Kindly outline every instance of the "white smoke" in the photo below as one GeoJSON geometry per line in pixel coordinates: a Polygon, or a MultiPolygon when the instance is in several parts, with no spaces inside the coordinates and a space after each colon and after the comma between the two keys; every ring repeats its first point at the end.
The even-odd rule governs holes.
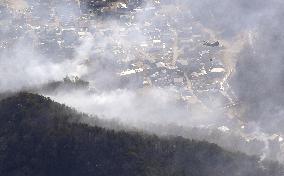
{"type": "Polygon", "coordinates": [[[5,52],[1,53],[0,58],[0,91],[11,91],[20,90],[24,88],[29,88],[33,86],[37,86],[46,83],[50,81],[58,80],[62,80],[66,75],[77,75],[79,76],[86,73],[86,68],[81,63],[81,59],[66,60],[56,63],[53,62],[47,58],[33,50],[33,48],[26,46],[26,42],[19,42],[13,49],[12,53],[10,52],[5,52]]]}
{"type": "Polygon", "coordinates": [[[57,94],[49,96],[56,101],[67,104],[83,112],[110,119],[118,119],[124,123],[138,125],[136,124],[142,123],[171,124],[177,124],[186,126],[203,125],[208,125],[217,121],[217,115],[215,118],[211,115],[204,113],[202,109],[191,111],[188,110],[186,105],[181,105],[177,100],[179,95],[175,90],[170,88],[166,89],[158,88],[150,88],[136,91],[132,90],[120,89],[108,92],[94,93],[90,93],[80,90],[76,91],[72,91],[72,95],[70,97],[70,92],[57,92],[57,94]]]}
{"type": "MultiPolygon", "coordinates": [[[[282,95],[283,85],[283,37],[282,32],[283,2],[279,0],[266,1],[262,0],[235,0],[231,1],[223,0],[203,0],[199,1],[189,0],[183,1],[177,0],[161,2],[166,6],[158,6],[161,14],[155,16],[145,9],[152,7],[154,3],[150,2],[141,10],[137,10],[137,14],[131,16],[137,25],[128,26],[119,22],[115,19],[94,20],[94,25],[90,27],[92,31],[80,40],[80,44],[75,47],[75,53],[73,57],[59,60],[45,56],[27,43],[34,43],[27,39],[22,39],[23,35],[18,38],[10,51],[4,49],[0,56],[0,91],[16,91],[54,81],[62,80],[67,74],[81,77],[91,82],[99,92],[61,90],[56,93],[47,95],[60,102],[76,108],[81,111],[92,114],[96,114],[103,118],[117,118],[126,123],[137,125],[143,122],[148,122],[165,125],[173,123],[183,126],[210,126],[215,125],[216,127],[230,125],[234,128],[239,125],[239,119],[229,120],[224,111],[216,106],[212,109],[201,106],[188,107],[188,105],[180,105],[176,99],[180,96],[174,88],[152,88],[133,90],[120,88],[117,78],[117,64],[138,58],[147,59],[152,57],[136,47],[138,44],[150,42],[145,38],[146,31],[142,31],[142,26],[152,19],[154,24],[166,19],[175,18],[176,15],[190,14],[190,18],[181,23],[175,21],[175,28],[180,29],[186,22],[198,26],[197,31],[193,31],[195,34],[202,31],[204,35],[210,35],[209,39],[220,40],[225,46],[224,53],[216,56],[221,58],[227,67],[227,71],[233,73],[225,78],[230,82],[240,101],[236,114],[243,122],[248,124],[253,123],[257,125],[253,126],[247,125],[251,132],[257,139],[265,141],[264,154],[270,153],[268,143],[269,134],[283,132],[283,99],[282,95]],[[125,37],[121,35],[125,30],[130,31],[125,37]],[[119,56],[114,51],[123,52],[119,56]],[[103,28],[108,29],[105,31],[99,30],[103,28]],[[268,130],[268,134],[262,135],[268,130]]],[[[63,23],[70,23],[73,19],[78,18],[79,13],[75,3],[67,5],[57,2],[55,10],[63,23]]],[[[40,8],[39,13],[46,22],[49,13],[40,8]]],[[[222,105],[219,99],[207,103],[222,105]]],[[[8,33],[11,27],[0,29],[4,33],[8,33]]],[[[32,6],[32,1],[28,0],[27,5],[32,6]]],[[[160,34],[164,31],[155,30],[160,34]]]]}

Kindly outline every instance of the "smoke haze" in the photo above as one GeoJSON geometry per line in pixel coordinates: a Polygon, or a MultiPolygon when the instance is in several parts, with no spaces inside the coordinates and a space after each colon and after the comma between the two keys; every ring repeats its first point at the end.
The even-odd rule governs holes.
{"type": "MultiPolygon", "coordinates": [[[[139,127],[139,123],[152,123],[160,125],[174,124],[189,127],[211,127],[222,131],[235,130],[247,139],[256,139],[262,141],[263,149],[259,153],[271,153],[269,141],[276,141],[279,148],[283,149],[284,103],[283,91],[284,57],[284,44],[282,20],[284,16],[283,9],[283,1],[279,0],[266,1],[262,0],[202,0],[198,1],[190,0],[183,1],[179,0],[147,1],[144,5],[121,16],[103,18],[96,16],[88,22],[81,13],[76,0],[69,3],[54,3],[54,9],[47,9],[42,5],[29,0],[17,6],[11,5],[10,9],[20,11],[13,13],[1,9],[1,21],[0,88],[0,92],[16,91],[62,80],[67,76],[76,76],[89,82],[90,86],[86,89],[72,90],[61,88],[51,93],[42,91],[39,92],[59,102],[64,103],[86,113],[95,114],[102,118],[111,119],[116,118],[127,124],[131,124],[139,127]],[[164,68],[162,61],[174,67],[177,60],[189,60],[189,68],[200,64],[200,69],[193,68],[190,74],[181,76],[172,69],[152,71],[146,67],[153,67],[157,64],[164,68]],[[225,70],[225,75],[209,81],[202,77],[215,67],[211,65],[209,58],[215,62],[221,62],[225,70]],[[35,25],[25,25],[26,21],[21,17],[22,11],[28,7],[33,7],[32,14],[40,17],[39,24],[35,25]],[[177,81],[161,86],[155,84],[160,80],[155,78],[156,73],[177,81]],[[78,18],[88,24],[88,30],[84,31],[85,25],[80,23],[82,30],[75,31],[69,26],[78,18]],[[218,48],[204,48],[202,40],[209,41],[220,41],[222,46],[218,48]],[[43,52],[41,47],[33,47],[39,43],[44,49],[46,45],[43,40],[56,47],[43,52]],[[49,31],[53,31],[60,36],[60,41],[54,41],[49,38],[49,31]],[[216,82],[220,87],[218,91],[211,88],[203,90],[209,83],[216,82]],[[189,36],[188,45],[184,46],[177,44],[183,40],[183,36],[189,36]],[[180,77],[188,81],[182,89],[177,84],[180,77]],[[52,13],[57,14],[51,25],[46,26],[52,13]],[[189,76],[201,75],[201,84],[189,76]],[[122,75],[134,70],[135,76],[126,76],[122,75]],[[59,47],[66,50],[63,54],[55,49],[59,47]],[[146,70],[150,70],[149,79],[145,79],[146,70]],[[12,44],[6,45],[6,40],[13,40],[12,44]],[[73,37],[74,32],[80,35],[78,39],[73,37]],[[188,101],[179,101],[185,97],[190,97],[188,101]],[[155,54],[157,45],[161,46],[155,54]],[[184,96],[185,92],[191,96],[184,96]],[[61,27],[55,26],[62,23],[61,27]],[[168,42],[173,44],[168,46],[168,42]],[[152,82],[148,84],[150,78],[152,82]]],[[[273,159],[281,160],[271,155],[273,159]]],[[[279,149],[278,154],[284,151],[279,149]]]]}

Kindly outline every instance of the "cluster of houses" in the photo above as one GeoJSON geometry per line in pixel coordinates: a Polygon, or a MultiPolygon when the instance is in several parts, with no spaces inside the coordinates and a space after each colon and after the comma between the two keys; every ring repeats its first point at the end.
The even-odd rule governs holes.
{"type": "MultiPolygon", "coordinates": [[[[146,7],[134,9],[132,13],[124,14],[120,16],[121,21],[125,23],[125,30],[123,30],[123,36],[127,37],[133,32],[131,26],[136,26],[140,30],[136,32],[143,35],[143,40],[134,43],[131,50],[135,56],[136,60],[131,60],[124,62],[130,66],[121,70],[117,75],[137,81],[138,76],[140,81],[138,87],[145,87],[151,86],[166,87],[174,87],[180,91],[181,99],[185,100],[191,103],[201,99],[205,102],[216,100],[222,101],[226,104],[234,103],[229,95],[226,91],[231,91],[224,87],[223,80],[227,73],[225,67],[220,58],[216,57],[218,52],[223,48],[218,45],[204,45],[204,40],[210,40],[209,34],[202,31],[199,26],[195,24],[194,20],[190,13],[184,13],[185,7],[181,7],[175,6],[175,8],[171,5],[170,1],[155,1],[146,7]]],[[[121,51],[121,56],[124,54],[121,51]]]]}
{"type": "Polygon", "coordinates": [[[95,41],[98,40],[98,45],[93,48],[95,57],[118,57],[117,74],[119,78],[134,80],[138,87],[142,88],[151,86],[164,87],[174,87],[180,91],[181,98],[190,102],[212,99],[212,95],[217,96],[227,103],[232,103],[227,96],[226,90],[222,81],[226,74],[226,70],[220,59],[216,57],[216,53],[220,51],[220,47],[212,47],[209,45],[204,45],[204,40],[210,40],[209,34],[205,32],[198,26],[186,7],[176,5],[172,5],[170,0],[154,0],[145,6],[137,6],[142,0],[123,0],[111,3],[110,5],[100,4],[96,1],[91,5],[100,12],[99,16],[94,12],[82,11],[82,6],[86,6],[86,1],[70,0],[59,1],[49,0],[34,0],[32,5],[20,11],[13,10],[5,3],[0,6],[0,26],[3,32],[0,33],[1,37],[0,49],[5,49],[14,43],[20,38],[26,38],[36,48],[41,52],[51,58],[70,58],[74,57],[75,48],[80,45],[81,39],[90,35],[95,36],[95,41]],[[108,18],[112,13],[118,24],[118,29],[107,23],[98,22],[98,18],[108,18]],[[122,40],[128,42],[127,48],[121,41],[122,40]],[[107,45],[101,46],[107,40],[107,45]]]}

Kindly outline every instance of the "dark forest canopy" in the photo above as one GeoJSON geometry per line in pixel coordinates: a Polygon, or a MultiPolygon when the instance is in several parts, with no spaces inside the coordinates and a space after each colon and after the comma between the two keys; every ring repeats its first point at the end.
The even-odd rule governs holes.
{"type": "Polygon", "coordinates": [[[100,127],[93,127],[79,123],[82,118],[88,118],[85,114],[81,114],[76,111],[42,96],[28,93],[20,93],[12,97],[4,99],[0,103],[0,176],[19,176],[23,175],[34,176],[76,176],[80,175],[115,176],[151,175],[160,176],[172,175],[207,176],[228,176],[277,176],[281,175],[281,166],[274,162],[259,163],[257,157],[249,157],[243,154],[224,151],[216,145],[205,142],[200,142],[184,139],[180,137],[170,138],[159,138],[155,136],[142,134],[135,132],[131,132],[107,130],[100,127]]]}

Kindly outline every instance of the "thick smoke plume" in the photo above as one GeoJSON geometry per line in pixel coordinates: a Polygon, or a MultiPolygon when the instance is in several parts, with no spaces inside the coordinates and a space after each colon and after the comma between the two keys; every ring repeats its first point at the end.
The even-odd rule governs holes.
{"type": "MultiPolygon", "coordinates": [[[[119,19],[113,11],[115,17],[109,15],[103,18],[92,13],[87,15],[96,16],[87,22],[87,18],[80,9],[78,1],[70,1],[66,4],[52,1],[53,10],[44,7],[43,3],[39,4],[32,0],[22,1],[18,3],[11,1],[4,2],[2,6],[9,5],[8,11],[1,7],[1,21],[0,87],[1,92],[29,89],[57,81],[61,81],[68,76],[76,76],[91,83],[87,89],[71,90],[66,86],[47,93],[41,90],[37,92],[51,97],[55,100],[69,105],[89,114],[96,114],[103,118],[111,119],[116,118],[125,123],[145,128],[142,123],[153,123],[159,125],[175,124],[180,126],[193,127],[213,128],[226,133],[230,131],[243,137],[247,142],[255,140],[261,141],[261,148],[257,154],[261,154],[265,157],[281,160],[275,155],[273,142],[277,141],[277,155],[283,151],[283,128],[284,124],[283,111],[284,101],[283,92],[284,55],[283,50],[284,44],[282,20],[284,16],[282,8],[284,4],[281,0],[230,0],[182,0],[148,1],[141,7],[136,7],[134,15],[126,11],[119,19]],[[203,62],[214,62],[215,58],[221,61],[227,74],[219,81],[222,92],[229,100],[230,106],[214,93],[210,92],[207,99],[201,102],[201,98],[191,98],[189,104],[180,101],[180,89],[173,85],[143,87],[139,84],[149,80],[143,80],[141,74],[133,78],[121,77],[127,70],[129,65],[139,72],[138,65],[135,61],[147,62],[152,59],[157,62],[166,60],[166,58],[154,58],[145,47],[149,45],[150,29],[159,35],[163,34],[168,30],[156,27],[164,23],[170,30],[173,41],[183,39],[178,37],[176,31],[181,32],[186,36],[192,36],[190,47],[185,48],[173,47],[169,49],[173,52],[173,63],[183,57],[191,59],[189,66],[199,64],[202,56],[209,53],[211,58],[203,62]],[[195,48],[202,47],[202,40],[219,41],[221,50],[213,49],[204,49],[197,55],[193,54],[195,48]],[[24,25],[28,21],[20,16],[30,10],[34,16],[39,16],[41,25],[24,25]],[[73,29],[69,26],[80,17],[82,30],[76,32],[80,34],[79,39],[73,37],[73,29]],[[40,47],[33,47],[39,43],[45,48],[45,44],[40,41],[44,40],[56,45],[52,50],[43,52],[40,47]],[[60,42],[51,40],[48,30],[55,31],[62,37],[60,42]],[[56,14],[53,24],[60,24],[64,27],[46,26],[49,22],[50,14],[56,14]],[[182,31],[185,24],[193,25],[191,31],[182,31]],[[135,24],[122,23],[121,18],[125,18],[135,24]],[[63,54],[56,51],[59,46],[67,51],[63,54]],[[66,47],[67,43],[73,46],[73,51],[66,47]],[[11,45],[6,45],[5,41],[13,41],[11,45]],[[88,24],[88,31],[84,27],[84,22],[88,24]],[[174,20],[183,16],[182,21],[174,20]],[[38,37],[38,33],[44,33],[38,37]],[[170,24],[170,20],[175,22],[170,24]]],[[[160,42],[158,38],[152,37],[153,49],[160,42]]],[[[254,154],[252,148],[248,150],[241,148],[235,149],[254,154]]],[[[226,146],[225,142],[219,139],[211,141],[226,146]]],[[[196,94],[200,91],[192,91],[192,85],[188,84],[187,89],[196,94]]],[[[122,2],[116,6],[123,7],[129,5],[122,2]]],[[[163,45],[161,49],[165,50],[169,46],[163,45]]],[[[185,132],[180,134],[186,136],[185,132]]]]}

